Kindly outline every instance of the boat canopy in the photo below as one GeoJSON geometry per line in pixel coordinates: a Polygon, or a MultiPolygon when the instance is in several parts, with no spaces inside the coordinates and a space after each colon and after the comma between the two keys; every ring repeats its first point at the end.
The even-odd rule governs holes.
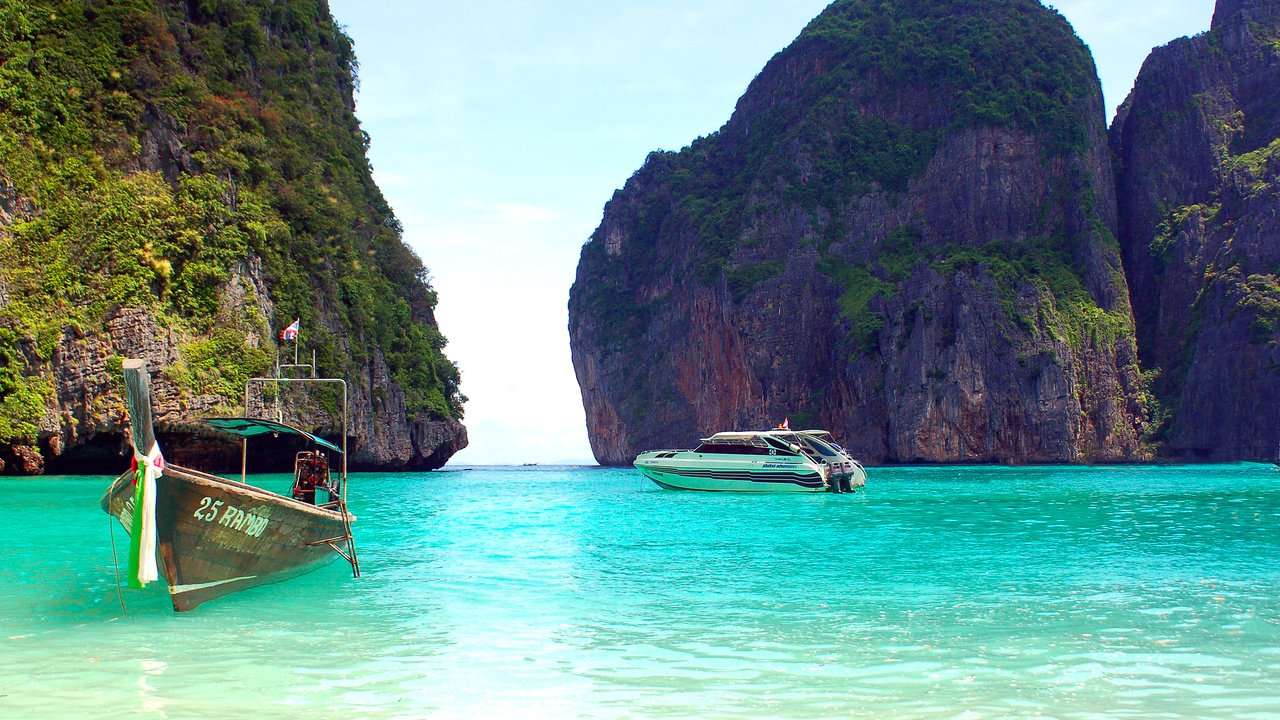
{"type": "MultiPolygon", "coordinates": [[[[802,430],[775,429],[764,431],[732,432],[719,432],[708,438],[703,438],[699,449],[717,447],[723,448],[737,446],[783,449],[799,452],[804,447],[807,454],[828,458],[840,458],[843,449],[837,445],[829,432],[824,430],[802,430]]],[[[705,450],[711,452],[725,452],[725,450],[705,450]]],[[[741,449],[730,452],[742,453],[741,449]]]]}
{"type": "Polygon", "coordinates": [[[749,443],[759,440],[762,433],[758,432],[721,432],[715,434],[708,438],[703,438],[702,442],[733,443],[749,443]]]}
{"type": "Polygon", "coordinates": [[[330,442],[313,434],[291,425],[262,418],[236,417],[226,418],[205,418],[204,422],[214,428],[245,438],[266,433],[279,434],[283,433],[302,437],[330,450],[343,454],[342,449],[330,442]]]}
{"type": "Polygon", "coordinates": [[[830,432],[819,430],[803,430],[799,431],[774,429],[765,431],[737,431],[719,432],[708,438],[703,438],[702,442],[711,442],[721,444],[738,444],[761,445],[767,443],[771,439],[784,441],[788,443],[796,443],[804,436],[830,442],[830,432]]]}
{"type": "Polygon", "coordinates": [[[718,446],[722,447],[729,446],[750,447],[776,450],[790,452],[799,452],[800,446],[796,441],[796,434],[789,431],[765,431],[763,432],[720,432],[702,440],[699,448],[718,446]]]}

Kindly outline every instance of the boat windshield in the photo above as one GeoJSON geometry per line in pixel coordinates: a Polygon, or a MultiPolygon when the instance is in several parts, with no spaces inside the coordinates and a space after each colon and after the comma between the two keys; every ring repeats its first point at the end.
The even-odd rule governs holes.
{"type": "Polygon", "coordinates": [[[722,443],[702,442],[695,450],[695,452],[706,453],[726,454],[749,455],[770,455],[770,448],[760,446],[722,443]]]}
{"type": "Polygon", "coordinates": [[[788,455],[798,455],[801,449],[800,447],[784,439],[766,435],[761,438],[779,452],[777,453],[788,455]]]}
{"type": "Polygon", "coordinates": [[[800,436],[804,443],[824,457],[831,458],[839,458],[841,453],[826,443],[813,437],[801,435],[800,436]]]}

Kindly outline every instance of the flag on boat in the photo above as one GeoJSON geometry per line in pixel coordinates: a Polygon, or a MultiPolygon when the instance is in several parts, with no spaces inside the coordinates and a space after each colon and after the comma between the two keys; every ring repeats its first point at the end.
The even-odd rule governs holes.
{"type": "Polygon", "coordinates": [[[133,588],[143,588],[148,583],[158,579],[158,570],[156,562],[157,531],[156,520],[156,481],[163,472],[164,462],[158,443],[153,445],[150,451],[145,455],[134,449],[133,465],[136,473],[135,478],[134,500],[130,536],[130,546],[128,580],[133,588]]]}
{"type": "Polygon", "coordinates": [[[281,340],[296,340],[300,329],[300,319],[295,319],[292,324],[291,324],[282,331],[280,336],[281,340]]]}

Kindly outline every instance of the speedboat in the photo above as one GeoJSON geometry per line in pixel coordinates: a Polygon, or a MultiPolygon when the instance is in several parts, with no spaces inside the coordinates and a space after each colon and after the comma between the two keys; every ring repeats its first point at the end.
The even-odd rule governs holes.
{"type": "Polygon", "coordinates": [[[748,432],[720,432],[702,440],[694,450],[660,450],[641,453],[634,462],[635,467],[662,488],[710,491],[777,492],[851,492],[865,485],[866,470],[824,430],[797,430],[781,427],[772,430],[748,432]]]}

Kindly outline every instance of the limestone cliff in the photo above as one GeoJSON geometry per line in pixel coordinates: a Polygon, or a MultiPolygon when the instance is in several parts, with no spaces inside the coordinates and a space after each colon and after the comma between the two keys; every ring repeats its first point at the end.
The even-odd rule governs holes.
{"type": "Polygon", "coordinates": [[[766,427],[789,416],[792,426],[825,426],[860,458],[872,462],[1078,462],[1141,459],[1142,401],[1131,315],[1115,232],[1116,204],[1100,91],[1090,55],[1062,17],[1032,0],[880,2],[876,0],[837,0],[758,74],[721,130],[678,152],[655,152],[606,206],[602,223],[583,249],[569,303],[570,336],[593,452],[602,464],[625,464],[646,448],[689,445],[711,431],[766,427]]]}
{"type": "Polygon", "coordinates": [[[1211,30],[1195,37],[1178,39],[1152,52],[1112,125],[1111,135],[1117,158],[1121,238],[1143,364],[1160,372],[1154,387],[1163,407],[1158,437],[1169,456],[1191,459],[1276,459],[1280,441],[1280,419],[1274,411],[1280,398],[1280,166],[1280,3],[1275,0],[1222,0],[1216,7],[1211,30]]]}
{"type": "MultiPolygon", "coordinates": [[[[280,328],[300,317],[303,354],[316,352],[321,373],[345,377],[351,386],[353,468],[437,468],[466,443],[457,367],[446,358],[434,315],[436,298],[420,260],[401,241],[399,224],[374,183],[365,154],[368,140],[354,117],[355,55],[322,0],[224,0],[206,4],[173,0],[110,0],[90,3],[32,2],[0,5],[0,472],[116,472],[125,464],[119,372],[122,357],[145,357],[152,367],[158,432],[171,459],[225,470],[239,463],[236,446],[199,431],[196,418],[239,411],[245,378],[271,372],[280,328]]],[[[334,404],[315,401],[306,422],[335,431],[334,404]]]]}

